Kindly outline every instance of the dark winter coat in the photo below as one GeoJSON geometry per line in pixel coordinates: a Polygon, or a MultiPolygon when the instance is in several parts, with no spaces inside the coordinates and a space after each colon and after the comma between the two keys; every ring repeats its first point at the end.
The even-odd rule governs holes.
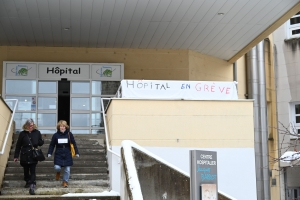
{"type": "Polygon", "coordinates": [[[14,158],[19,158],[20,155],[20,164],[33,164],[39,162],[32,158],[32,144],[36,149],[38,146],[42,146],[44,144],[44,140],[42,138],[41,134],[39,130],[34,129],[30,134],[29,131],[25,130],[19,133],[19,136],[16,145],[14,156],[14,158]],[[30,142],[31,140],[31,144],[30,142]]]}
{"type": "Polygon", "coordinates": [[[59,131],[57,131],[52,137],[51,143],[50,143],[48,151],[48,154],[52,155],[53,152],[55,147],[56,147],[54,160],[54,165],[65,166],[71,166],[73,165],[73,161],[70,149],[70,143],[68,134],[69,132],[71,142],[75,145],[74,146],[76,154],[79,154],[79,152],[74,138],[72,133],[67,130],[63,133],[59,131]],[[67,143],[58,143],[58,139],[67,139],[67,143]]]}

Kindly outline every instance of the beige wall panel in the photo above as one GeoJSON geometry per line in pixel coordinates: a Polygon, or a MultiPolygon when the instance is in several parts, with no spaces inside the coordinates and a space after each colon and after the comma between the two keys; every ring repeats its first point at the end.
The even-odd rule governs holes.
{"type": "Polygon", "coordinates": [[[109,126],[114,128],[109,132],[113,146],[120,146],[122,140],[143,141],[143,146],[166,146],[195,147],[206,147],[207,144],[215,144],[211,147],[221,148],[226,147],[230,148],[241,147],[254,148],[253,111],[253,101],[172,101],[128,100],[113,99],[108,110],[107,117],[109,126]],[[179,138],[180,144],[177,141],[179,138]]]}
{"type": "Polygon", "coordinates": [[[4,103],[4,102],[0,100],[1,104],[0,102],[0,116],[1,116],[5,119],[3,120],[9,121],[11,116],[11,112],[12,113],[10,109],[7,107],[6,103],[4,103]]]}
{"type": "MultiPolygon", "coordinates": [[[[11,116],[11,112],[10,110],[2,100],[0,100],[0,150],[1,152],[4,144],[3,143],[5,139],[6,135],[6,130],[8,129],[9,121],[11,116]]],[[[11,147],[12,141],[12,135],[14,131],[14,129],[13,124],[9,134],[6,145],[4,149],[4,154],[0,154],[0,184],[2,184],[3,176],[4,178],[4,173],[9,155],[11,147]]]]}
{"type": "MultiPolygon", "coordinates": [[[[185,50],[170,50],[138,49],[113,49],[85,48],[39,47],[8,47],[4,46],[0,48],[0,62],[7,61],[17,61],[46,62],[83,62],[106,63],[124,63],[124,73],[125,79],[137,79],[160,80],[191,80],[214,81],[232,81],[233,79],[232,65],[223,60],[201,54],[196,52],[185,50]]],[[[1,82],[1,90],[2,88],[2,80],[1,82]]],[[[0,73],[2,76],[2,69],[0,73]]]]}
{"type": "MultiPolygon", "coordinates": [[[[206,140],[202,139],[186,140],[180,140],[179,138],[179,141],[175,140],[151,140],[151,143],[147,140],[134,140],[134,142],[141,146],[147,146],[154,147],[152,146],[161,147],[165,147],[184,148],[235,148],[253,148],[253,141],[245,140],[225,140],[221,139],[215,140],[206,140]]],[[[115,146],[119,146],[123,140],[113,140],[111,145],[115,146]]]]}
{"type": "MultiPolygon", "coordinates": [[[[4,119],[1,115],[0,117],[0,140],[4,140],[8,126],[8,122],[5,120],[4,119]]],[[[2,148],[2,144],[4,143],[0,142],[0,148],[2,148]]]]}
{"type": "Polygon", "coordinates": [[[195,52],[189,51],[189,72],[190,76],[189,80],[213,81],[233,81],[233,65],[223,60],[212,57],[195,52]]]}
{"type": "Polygon", "coordinates": [[[229,115],[235,115],[239,116],[248,115],[252,115],[253,108],[245,109],[251,101],[191,101],[187,100],[183,101],[173,101],[155,100],[151,101],[147,100],[141,100],[119,99],[114,99],[114,103],[111,108],[114,114],[121,115],[133,114],[150,115],[166,115],[170,116],[179,115],[206,115],[210,116],[212,115],[216,116],[229,115]],[[149,109],[150,105],[153,109],[149,109]]]}
{"type": "Polygon", "coordinates": [[[237,67],[237,73],[238,91],[238,98],[241,99],[246,99],[245,94],[247,94],[247,76],[246,61],[245,56],[242,56],[241,58],[236,61],[237,67]]]}
{"type": "Polygon", "coordinates": [[[114,126],[113,137],[121,138],[125,140],[128,139],[139,139],[152,140],[153,136],[159,134],[160,139],[166,139],[173,138],[186,139],[195,138],[208,139],[212,140],[221,138],[226,139],[230,139],[253,140],[253,135],[251,135],[253,124],[249,124],[248,121],[251,121],[251,117],[238,116],[234,117],[230,116],[224,116],[220,117],[214,116],[174,116],[137,116],[139,115],[131,116],[120,116],[113,117],[112,121],[117,123],[112,123],[113,128],[114,126]],[[235,122],[234,127],[231,121],[235,122]]]}

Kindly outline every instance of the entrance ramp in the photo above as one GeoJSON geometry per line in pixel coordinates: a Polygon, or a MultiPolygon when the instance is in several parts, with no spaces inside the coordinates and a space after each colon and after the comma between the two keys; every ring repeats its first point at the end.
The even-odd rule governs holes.
{"type": "MultiPolygon", "coordinates": [[[[15,149],[15,145],[18,137],[17,133],[14,137],[14,142],[11,149],[8,163],[5,171],[5,175],[2,184],[0,199],[26,199],[30,198],[45,199],[107,199],[116,200],[120,199],[118,194],[111,193],[109,184],[106,154],[105,146],[103,137],[99,134],[91,135],[74,135],[80,153],[80,157],[74,157],[73,160],[74,164],[71,168],[71,173],[68,188],[63,188],[62,184],[63,168],[61,172],[61,179],[57,181],[55,180],[54,161],[53,163],[54,155],[42,162],[39,162],[36,168],[36,195],[29,195],[29,188],[24,188],[25,182],[23,179],[23,170],[18,161],[16,164],[13,160],[13,157],[15,149]]],[[[42,134],[45,142],[41,149],[46,156],[52,136],[47,134],[42,134]]]]}

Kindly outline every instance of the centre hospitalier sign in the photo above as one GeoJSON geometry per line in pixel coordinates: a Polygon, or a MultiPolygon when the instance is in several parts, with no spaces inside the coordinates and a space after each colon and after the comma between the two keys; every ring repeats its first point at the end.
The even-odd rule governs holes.
{"type": "Polygon", "coordinates": [[[122,98],[134,98],[157,99],[174,99],[197,100],[237,100],[238,98],[236,87],[236,83],[232,82],[204,81],[167,81],[159,80],[161,81],[153,80],[121,80],[122,90],[122,98]]]}

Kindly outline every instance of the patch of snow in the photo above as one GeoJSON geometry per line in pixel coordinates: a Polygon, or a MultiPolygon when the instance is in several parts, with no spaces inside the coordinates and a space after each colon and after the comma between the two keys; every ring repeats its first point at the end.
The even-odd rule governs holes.
{"type": "Polygon", "coordinates": [[[78,197],[85,196],[119,196],[121,195],[117,192],[113,191],[103,191],[105,192],[93,193],[70,193],[62,195],[63,196],[74,196],[78,197]]]}
{"type": "Polygon", "coordinates": [[[300,160],[300,152],[292,151],[288,151],[286,152],[280,157],[280,161],[285,162],[289,162],[293,161],[300,160]]]}

